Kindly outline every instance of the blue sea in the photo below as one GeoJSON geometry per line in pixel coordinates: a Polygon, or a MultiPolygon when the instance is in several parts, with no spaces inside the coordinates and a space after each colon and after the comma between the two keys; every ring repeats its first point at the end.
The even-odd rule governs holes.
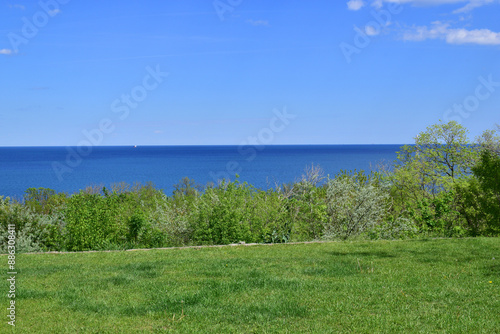
{"type": "Polygon", "coordinates": [[[130,184],[150,182],[170,195],[174,185],[184,177],[188,177],[203,185],[225,177],[234,180],[236,173],[240,175],[240,182],[245,181],[261,189],[273,188],[277,184],[293,182],[299,179],[306,168],[312,164],[320,166],[326,174],[333,176],[341,170],[373,170],[378,163],[390,164],[395,160],[401,145],[278,145],[270,146],[140,146],[88,147],[84,149],[76,147],[0,147],[0,195],[21,199],[25,190],[31,187],[41,187],[50,188],[60,192],[74,193],[90,185],[101,185],[108,186],[114,183],[125,182],[130,184]]]}

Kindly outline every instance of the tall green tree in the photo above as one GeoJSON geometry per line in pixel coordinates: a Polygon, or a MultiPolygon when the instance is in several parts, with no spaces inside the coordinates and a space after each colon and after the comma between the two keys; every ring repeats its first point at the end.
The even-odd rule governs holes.
{"type": "Polygon", "coordinates": [[[457,209],[453,188],[454,184],[472,173],[472,168],[478,159],[478,149],[468,140],[468,131],[461,125],[454,121],[432,125],[416,136],[414,145],[406,145],[402,147],[395,165],[394,173],[388,176],[392,184],[391,195],[395,202],[394,207],[396,211],[395,216],[402,214],[416,221],[422,228],[441,232],[447,235],[460,224],[460,214],[457,209]]]}
{"type": "Polygon", "coordinates": [[[456,184],[455,189],[461,215],[465,218],[469,232],[472,236],[485,235],[498,235],[500,232],[500,154],[496,154],[489,149],[482,149],[480,161],[472,168],[473,174],[462,182],[456,184]]]}
{"type": "Polygon", "coordinates": [[[481,160],[473,169],[474,174],[478,179],[482,190],[485,194],[486,199],[482,204],[484,212],[490,214],[490,218],[487,223],[489,232],[498,233],[500,232],[500,153],[496,154],[488,150],[484,150],[481,155],[481,160]]]}
{"type": "Polygon", "coordinates": [[[500,124],[496,124],[496,129],[486,130],[482,133],[482,135],[476,138],[476,141],[479,146],[481,150],[486,150],[490,151],[493,155],[500,155],[500,124]]]}
{"type": "Polygon", "coordinates": [[[468,139],[468,130],[455,121],[437,124],[427,127],[426,131],[422,132],[415,137],[415,146],[404,145],[398,155],[398,162],[396,171],[407,172],[415,182],[418,182],[419,188],[433,194],[445,188],[447,188],[457,179],[471,173],[471,169],[478,159],[478,153],[474,146],[468,139]]]}

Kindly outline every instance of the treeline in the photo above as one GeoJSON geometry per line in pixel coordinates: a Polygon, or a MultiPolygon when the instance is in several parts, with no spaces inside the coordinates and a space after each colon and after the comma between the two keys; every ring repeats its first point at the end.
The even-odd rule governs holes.
{"type": "Polygon", "coordinates": [[[6,251],[9,224],[15,224],[17,251],[35,251],[66,250],[71,251],[236,243],[240,242],[277,243],[326,239],[344,240],[350,238],[385,239],[398,239],[420,237],[445,237],[492,236],[500,234],[500,138],[497,134],[499,129],[486,131],[473,142],[469,141],[466,129],[455,122],[430,126],[417,136],[414,145],[402,147],[395,162],[390,166],[382,166],[369,174],[362,171],[342,171],[330,179],[317,165],[308,167],[300,179],[293,183],[280,185],[270,190],[257,189],[244,182],[223,180],[218,184],[200,185],[187,178],[180,181],[170,197],[151,184],[139,185],[116,184],[109,189],[105,187],[91,187],[71,195],[44,188],[31,188],[26,191],[22,202],[0,197],[0,230],[1,250],[6,251]]]}

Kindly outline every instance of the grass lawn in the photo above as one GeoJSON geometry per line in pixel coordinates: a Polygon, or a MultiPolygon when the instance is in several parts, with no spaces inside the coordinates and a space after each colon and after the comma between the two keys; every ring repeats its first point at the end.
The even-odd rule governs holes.
{"type": "MultiPolygon", "coordinates": [[[[16,332],[23,333],[326,333],[385,333],[389,332],[434,333],[500,333],[500,238],[477,238],[416,241],[343,242],[285,245],[240,246],[213,248],[54,254],[18,254],[16,260],[18,274],[16,278],[16,332]]],[[[7,324],[8,288],[6,279],[0,281],[2,313],[1,333],[15,332],[7,324]]],[[[4,270],[3,276],[7,277],[7,256],[0,256],[4,270]]]]}

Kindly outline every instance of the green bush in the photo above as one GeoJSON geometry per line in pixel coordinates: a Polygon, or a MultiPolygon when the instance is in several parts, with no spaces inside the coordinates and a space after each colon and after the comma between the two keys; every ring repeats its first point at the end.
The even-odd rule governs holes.
{"type": "Polygon", "coordinates": [[[64,250],[65,246],[65,224],[60,212],[56,212],[50,215],[39,215],[36,225],[34,226],[35,230],[32,233],[42,249],[46,251],[55,250],[59,251],[64,250]]]}
{"type": "Polygon", "coordinates": [[[410,219],[402,217],[399,217],[395,219],[390,219],[372,227],[371,229],[367,230],[366,234],[368,238],[374,240],[383,239],[387,240],[402,239],[406,239],[416,237],[419,231],[417,225],[410,219]]]}
{"type": "Polygon", "coordinates": [[[249,242],[253,241],[250,231],[250,227],[248,223],[249,213],[247,209],[248,200],[251,200],[253,189],[245,184],[241,184],[237,181],[231,182],[227,182],[223,181],[219,186],[212,188],[207,188],[197,204],[197,215],[194,222],[193,228],[194,232],[193,237],[195,243],[208,244],[227,244],[242,241],[249,242]]]}
{"type": "Polygon", "coordinates": [[[120,235],[125,236],[124,229],[117,225],[115,218],[117,210],[117,204],[116,197],[107,198],[97,194],[90,194],[82,192],[70,197],[65,209],[64,216],[68,238],[67,241],[67,249],[75,251],[100,249],[107,244],[119,243],[120,235]]]}
{"type": "Polygon", "coordinates": [[[226,244],[238,242],[269,242],[275,240],[287,241],[289,237],[289,228],[284,220],[279,218],[283,212],[283,198],[277,193],[273,191],[265,192],[245,183],[240,184],[238,180],[231,182],[224,181],[216,187],[208,187],[198,201],[194,209],[196,213],[191,220],[191,225],[193,232],[193,242],[204,244],[226,244]]]}
{"type": "Polygon", "coordinates": [[[25,225],[34,223],[37,219],[37,215],[32,212],[29,208],[19,203],[13,201],[8,197],[4,198],[3,196],[0,196],[0,224],[6,231],[9,224],[16,224],[16,231],[22,231],[25,225]]]}
{"type": "Polygon", "coordinates": [[[466,220],[469,231],[472,236],[487,235],[500,235],[500,156],[490,149],[484,149],[481,153],[480,161],[473,168],[473,175],[462,182],[456,185],[455,189],[458,196],[459,206],[459,210],[461,214],[466,220]]]}
{"type": "Polygon", "coordinates": [[[41,246],[36,238],[36,228],[39,216],[31,211],[29,208],[17,202],[11,201],[9,197],[5,198],[0,195],[0,252],[4,253],[7,251],[8,231],[8,226],[12,224],[15,225],[16,239],[16,252],[28,252],[39,251],[41,250],[41,246]]]}
{"type": "Polygon", "coordinates": [[[191,239],[191,230],[189,227],[189,217],[194,214],[191,202],[175,201],[163,194],[161,198],[157,198],[154,208],[148,211],[145,227],[139,237],[139,244],[145,247],[156,247],[153,245],[161,245],[162,247],[171,246],[182,246],[190,243],[191,239]]]}
{"type": "Polygon", "coordinates": [[[254,237],[254,242],[275,243],[287,243],[292,237],[292,223],[289,216],[287,204],[288,200],[284,194],[279,191],[269,190],[267,192],[258,190],[254,193],[249,210],[251,215],[252,227],[252,233],[254,237]]]}
{"type": "Polygon", "coordinates": [[[387,216],[388,196],[387,192],[374,181],[362,172],[347,173],[343,172],[328,182],[327,196],[328,210],[330,219],[324,226],[324,234],[325,238],[339,238],[344,240],[350,237],[358,235],[365,231],[373,228],[378,224],[382,222],[383,218],[387,216]]]}
{"type": "Polygon", "coordinates": [[[40,214],[50,214],[59,210],[64,204],[68,196],[64,193],[56,193],[56,191],[52,189],[46,188],[30,188],[25,191],[24,197],[24,203],[25,207],[29,208],[32,212],[40,214]]]}
{"type": "Polygon", "coordinates": [[[424,197],[415,201],[415,206],[408,209],[409,217],[415,222],[421,231],[431,235],[448,237],[457,236],[462,236],[464,232],[462,225],[462,221],[457,206],[456,199],[456,195],[454,190],[440,192],[433,196],[429,197],[424,197]]]}
{"type": "Polygon", "coordinates": [[[130,218],[128,221],[128,237],[129,241],[133,241],[137,242],[138,236],[140,232],[144,226],[146,221],[145,220],[144,213],[141,211],[136,211],[130,218]]]}
{"type": "Polygon", "coordinates": [[[500,234],[500,154],[498,151],[488,150],[483,150],[482,152],[480,161],[473,168],[473,172],[479,181],[481,189],[485,195],[485,199],[482,203],[483,210],[488,213],[490,217],[487,222],[487,228],[486,232],[490,235],[496,235],[500,234]]]}
{"type": "Polygon", "coordinates": [[[313,240],[317,240],[321,238],[323,234],[323,227],[328,221],[328,216],[326,198],[327,187],[323,182],[326,178],[320,167],[312,165],[311,167],[307,167],[300,181],[290,186],[281,188],[288,198],[288,212],[292,226],[292,240],[296,241],[313,240]]]}

